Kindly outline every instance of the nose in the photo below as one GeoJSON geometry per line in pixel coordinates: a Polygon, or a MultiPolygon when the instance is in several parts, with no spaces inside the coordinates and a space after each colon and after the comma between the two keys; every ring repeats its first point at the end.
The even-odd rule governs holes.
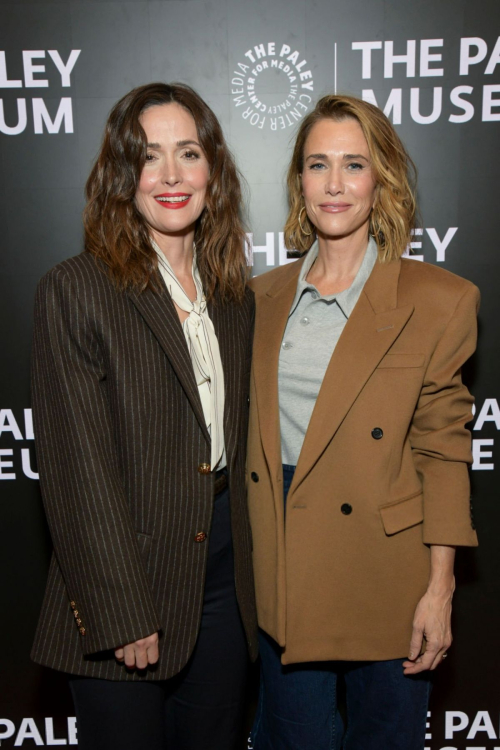
{"type": "Polygon", "coordinates": [[[177,160],[172,156],[167,156],[164,162],[162,174],[162,179],[163,183],[170,186],[174,186],[182,181],[180,166],[177,160]]]}
{"type": "Polygon", "coordinates": [[[325,193],[333,195],[343,194],[344,190],[343,172],[340,164],[333,164],[327,174],[327,180],[325,186],[325,193]]]}

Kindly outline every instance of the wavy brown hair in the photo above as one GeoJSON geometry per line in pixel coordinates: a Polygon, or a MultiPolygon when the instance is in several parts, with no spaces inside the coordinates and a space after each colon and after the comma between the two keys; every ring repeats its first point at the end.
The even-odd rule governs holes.
{"type": "Polygon", "coordinates": [[[327,95],[319,100],[314,110],[304,119],[298,131],[287,177],[289,212],[284,231],[285,244],[287,248],[303,252],[308,251],[315,239],[315,228],[302,210],[302,225],[307,221],[306,229],[311,231],[310,235],[304,234],[299,223],[299,213],[304,207],[301,179],[303,168],[305,142],[313,126],[324,118],[339,121],[352,118],[359,123],[367,142],[372,164],[372,169],[377,185],[375,204],[371,214],[369,231],[376,240],[380,261],[389,261],[400,257],[408,245],[415,223],[417,211],[415,194],[416,186],[416,168],[389,119],[375,106],[358,98],[344,95],[327,95]]]}
{"type": "Polygon", "coordinates": [[[225,142],[221,127],[214,113],[192,88],[183,84],[151,83],[134,89],[117,102],[109,114],[101,148],[86,185],[87,204],[84,211],[85,249],[105,264],[111,277],[119,289],[134,289],[139,292],[147,288],[160,291],[161,285],[157,271],[157,255],[152,245],[148,225],[135,205],[135,196],[147,152],[147,137],[140,123],[140,115],[151,106],[177,103],[191,114],[195,122],[200,143],[208,162],[210,172],[206,195],[206,205],[195,226],[195,237],[197,262],[207,299],[213,298],[215,291],[222,302],[243,300],[248,269],[245,255],[246,239],[240,214],[241,190],[238,172],[233,158],[225,142]]]}

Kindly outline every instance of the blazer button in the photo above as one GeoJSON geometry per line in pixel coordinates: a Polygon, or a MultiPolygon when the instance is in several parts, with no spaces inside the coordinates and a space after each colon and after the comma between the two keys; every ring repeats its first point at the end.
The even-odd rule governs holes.
{"type": "Polygon", "coordinates": [[[194,540],[195,542],[200,543],[205,541],[207,537],[207,535],[204,531],[200,531],[202,532],[199,532],[195,535],[194,540]]]}
{"type": "Polygon", "coordinates": [[[86,632],[85,626],[84,628],[83,626],[79,628],[79,631],[80,635],[85,636],[86,632]]]}
{"type": "Polygon", "coordinates": [[[371,432],[372,437],[377,440],[381,439],[383,436],[383,430],[379,427],[375,427],[371,432]]]}
{"type": "Polygon", "coordinates": [[[259,475],[255,472],[251,472],[251,477],[252,481],[256,482],[256,484],[259,480],[259,475]]]}
{"type": "Polygon", "coordinates": [[[210,473],[211,472],[211,468],[210,464],[206,463],[201,463],[198,467],[198,472],[201,474],[206,475],[210,473]]]}
{"type": "Polygon", "coordinates": [[[346,503],[343,503],[341,507],[341,512],[345,515],[350,515],[352,512],[352,507],[350,504],[346,503]]]}

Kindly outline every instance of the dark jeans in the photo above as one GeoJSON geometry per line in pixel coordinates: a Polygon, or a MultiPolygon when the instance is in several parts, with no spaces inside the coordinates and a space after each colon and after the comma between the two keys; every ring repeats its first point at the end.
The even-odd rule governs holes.
{"type": "MultiPolygon", "coordinates": [[[[318,662],[284,666],[280,662],[281,649],[269,636],[261,631],[259,638],[261,661],[261,682],[258,708],[252,731],[253,750],[338,750],[342,747],[346,750],[423,750],[425,742],[425,728],[431,681],[429,672],[413,677],[403,675],[402,659],[378,662],[318,662]],[[346,732],[337,709],[337,687],[339,678],[345,680],[347,720],[346,732]]],[[[284,466],[285,503],[295,467],[284,466]]]]}
{"type": "Polygon", "coordinates": [[[70,685],[76,710],[79,748],[83,750],[196,750],[234,750],[244,746],[242,738],[245,687],[248,663],[246,641],[235,596],[233,554],[230,522],[229,493],[227,489],[215,498],[212,527],[210,532],[204,602],[200,629],[193,655],[181,673],[170,680],[153,682],[123,682],[86,678],[70,678],[70,685]]]}

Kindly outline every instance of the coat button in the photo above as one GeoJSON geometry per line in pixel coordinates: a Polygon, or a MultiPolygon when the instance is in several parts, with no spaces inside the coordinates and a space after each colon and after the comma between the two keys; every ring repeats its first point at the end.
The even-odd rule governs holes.
{"type": "Polygon", "coordinates": [[[343,503],[341,507],[341,512],[345,515],[350,515],[352,512],[352,507],[350,504],[346,503],[343,503]]]}
{"type": "Polygon", "coordinates": [[[259,480],[259,475],[255,472],[251,472],[251,477],[252,481],[257,483],[259,480]]]}
{"type": "Polygon", "coordinates": [[[76,605],[77,606],[75,601],[71,601],[70,604],[71,609],[76,609],[76,605]]]}
{"type": "Polygon", "coordinates": [[[76,617],[76,622],[77,626],[81,626],[82,624],[82,620],[78,617],[77,619],[76,617]]]}
{"type": "Polygon", "coordinates": [[[210,464],[206,463],[201,463],[198,467],[198,472],[201,474],[205,475],[210,473],[211,472],[211,468],[210,464]]]}
{"type": "Polygon", "coordinates": [[[381,439],[383,436],[383,430],[379,427],[375,427],[371,432],[372,437],[377,440],[381,439]]]}
{"type": "Polygon", "coordinates": [[[83,626],[79,628],[79,631],[80,635],[85,636],[86,632],[85,626],[84,628],[83,626]]]}
{"type": "Polygon", "coordinates": [[[74,609],[76,610],[73,610],[73,614],[76,619],[79,615],[79,614],[78,610],[74,609]]]}
{"type": "Polygon", "coordinates": [[[206,532],[202,531],[196,534],[194,538],[194,541],[198,543],[204,542],[206,540],[207,536],[206,532]]]}

